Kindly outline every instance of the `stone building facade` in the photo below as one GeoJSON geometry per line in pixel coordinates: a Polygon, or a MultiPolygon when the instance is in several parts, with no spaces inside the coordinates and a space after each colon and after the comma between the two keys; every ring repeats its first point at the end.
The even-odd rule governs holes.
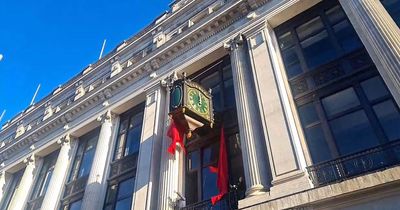
{"type": "Polygon", "coordinates": [[[64,85],[2,126],[0,134],[0,209],[11,210],[61,209],[65,210],[190,209],[400,209],[400,203],[400,29],[400,0],[176,0],[170,4],[171,9],[134,36],[124,41],[110,53],[95,63],[90,65],[64,85]],[[182,73],[212,91],[216,127],[199,129],[195,138],[186,140],[186,154],[179,148],[174,156],[166,151],[171,141],[166,135],[169,125],[169,86],[182,73]],[[218,193],[215,183],[217,177],[207,169],[218,161],[219,128],[225,128],[229,163],[230,191],[216,206],[211,206],[210,197],[218,193]]]}

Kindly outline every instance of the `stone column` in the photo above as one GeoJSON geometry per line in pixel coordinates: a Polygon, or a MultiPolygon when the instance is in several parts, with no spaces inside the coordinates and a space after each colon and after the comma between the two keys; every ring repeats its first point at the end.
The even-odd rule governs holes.
{"type": "Polygon", "coordinates": [[[230,51],[230,56],[234,83],[234,87],[240,135],[244,165],[246,188],[247,186],[246,194],[248,196],[260,194],[268,190],[270,186],[270,175],[264,138],[262,131],[262,126],[256,99],[254,85],[252,81],[251,72],[248,62],[248,55],[246,51],[246,46],[244,45],[242,36],[241,34],[223,45],[225,48],[230,51]]]}
{"type": "Polygon", "coordinates": [[[5,189],[6,187],[6,172],[2,171],[0,171],[0,201],[1,203],[4,193],[5,195],[6,189],[5,189]]]}
{"type": "Polygon", "coordinates": [[[156,86],[146,90],[146,106],[144,112],[142,131],[136,176],[135,186],[134,209],[152,210],[156,209],[157,203],[158,184],[159,182],[161,153],[166,153],[166,151],[161,151],[162,140],[162,134],[165,121],[166,99],[166,90],[159,83],[156,86]]]}
{"type": "Polygon", "coordinates": [[[343,8],[368,52],[375,64],[380,74],[385,82],[398,105],[400,106],[400,30],[381,3],[377,0],[339,0],[343,8]]]}
{"type": "Polygon", "coordinates": [[[97,119],[102,122],[101,128],[96,148],[90,173],[89,175],[82,202],[82,206],[81,209],[90,210],[96,210],[101,209],[104,202],[105,190],[107,184],[106,179],[107,177],[105,171],[107,165],[107,161],[110,147],[111,143],[112,131],[112,115],[110,111],[107,112],[97,119]]]}
{"type": "Polygon", "coordinates": [[[43,200],[41,208],[42,210],[57,209],[57,205],[62,196],[63,185],[67,178],[69,165],[71,161],[72,157],[71,141],[71,137],[69,134],[56,141],[61,146],[55,166],[53,172],[51,179],[43,200]]]}
{"type": "Polygon", "coordinates": [[[311,187],[305,170],[306,164],[305,157],[295,123],[291,107],[289,101],[289,96],[280,73],[280,69],[276,64],[276,56],[269,52],[276,52],[274,46],[277,42],[272,39],[275,35],[268,25],[264,23],[259,25],[250,33],[246,35],[251,66],[251,73],[255,87],[258,100],[258,107],[262,117],[261,119],[267,148],[272,181],[272,186],[270,190],[270,195],[276,197],[296,192],[305,190],[311,187]]]}
{"type": "Polygon", "coordinates": [[[37,171],[37,166],[38,161],[36,160],[34,155],[31,155],[31,156],[25,159],[24,162],[26,165],[23,175],[22,175],[20,183],[11,201],[8,209],[11,210],[23,210],[28,200],[29,194],[31,187],[32,186],[35,179],[35,175],[37,171]]]}
{"type": "MultiPolygon", "coordinates": [[[[178,145],[176,152],[174,156],[167,152],[167,149],[171,142],[170,138],[166,135],[169,128],[170,122],[168,117],[168,113],[169,109],[165,109],[162,122],[163,124],[162,144],[161,155],[161,161],[159,181],[158,204],[158,210],[173,210],[177,207],[183,207],[185,204],[181,197],[184,196],[184,189],[183,185],[184,173],[184,156],[183,152],[178,145]]],[[[167,108],[169,104],[169,90],[167,90],[166,103],[167,108]]]]}

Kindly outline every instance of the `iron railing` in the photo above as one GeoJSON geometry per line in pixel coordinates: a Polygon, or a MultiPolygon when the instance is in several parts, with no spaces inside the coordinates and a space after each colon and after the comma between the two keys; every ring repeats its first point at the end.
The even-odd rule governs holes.
{"type": "Polygon", "coordinates": [[[64,199],[68,199],[68,198],[73,196],[84,191],[87,183],[88,177],[89,176],[83,176],[66,184],[65,190],[64,199]]]}
{"type": "Polygon", "coordinates": [[[110,179],[112,179],[126,172],[134,170],[137,166],[138,153],[133,153],[135,154],[132,154],[117,160],[111,163],[110,179]]]}
{"type": "Polygon", "coordinates": [[[222,198],[219,202],[212,206],[211,199],[192,204],[186,206],[182,208],[179,209],[182,210],[229,210],[238,209],[238,200],[239,196],[237,191],[231,191],[222,198]]]}
{"type": "Polygon", "coordinates": [[[328,161],[307,167],[307,171],[311,180],[315,186],[320,186],[345,180],[353,177],[372,172],[385,169],[391,167],[400,163],[400,139],[389,143],[365,150],[352,154],[328,161]]]}

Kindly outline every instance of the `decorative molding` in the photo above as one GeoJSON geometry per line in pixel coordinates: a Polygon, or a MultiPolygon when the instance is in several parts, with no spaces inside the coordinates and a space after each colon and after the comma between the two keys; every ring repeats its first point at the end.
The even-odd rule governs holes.
{"type": "MultiPolygon", "coordinates": [[[[53,131],[63,127],[92,108],[104,103],[104,100],[110,98],[119,92],[123,91],[125,87],[149,75],[155,71],[168,64],[178,57],[202,43],[211,37],[226,29],[226,28],[247,15],[248,12],[256,9],[247,1],[230,1],[225,4],[227,9],[223,10],[224,6],[216,12],[211,13],[193,26],[176,36],[172,39],[167,41],[155,51],[149,52],[136,63],[132,63],[128,65],[130,59],[121,64],[122,70],[128,73],[115,75],[111,78],[110,73],[108,77],[99,78],[101,85],[94,86],[92,91],[86,93],[83,80],[74,79],[76,82],[76,90],[72,93],[75,95],[64,100],[67,106],[60,106],[56,104],[57,110],[48,118],[42,123],[35,126],[30,130],[20,135],[18,140],[14,140],[6,143],[4,147],[0,148],[0,162],[8,159],[18,152],[22,150],[53,131]]],[[[264,4],[267,0],[254,0],[260,5],[264,4]]],[[[95,66],[90,66],[94,70],[90,70],[90,74],[96,74],[95,66]]],[[[66,92],[66,88],[62,87],[61,94],[66,92]]],[[[118,53],[124,53],[125,48],[118,53]]]]}
{"type": "Polygon", "coordinates": [[[35,155],[33,154],[29,156],[30,157],[25,158],[23,162],[28,166],[29,165],[34,165],[35,163],[35,155]]]}

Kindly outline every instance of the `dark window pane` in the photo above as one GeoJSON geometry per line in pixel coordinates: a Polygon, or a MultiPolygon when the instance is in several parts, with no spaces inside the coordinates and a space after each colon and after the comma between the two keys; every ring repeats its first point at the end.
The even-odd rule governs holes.
{"type": "Polygon", "coordinates": [[[106,203],[106,205],[114,203],[116,198],[118,188],[116,187],[118,186],[114,184],[114,185],[109,186],[107,192],[105,205],[106,203]]]}
{"type": "Polygon", "coordinates": [[[329,38],[328,39],[328,34],[326,30],[323,30],[323,31],[301,42],[301,46],[303,49],[304,56],[308,65],[309,68],[312,69],[328,62],[331,61],[337,57],[336,51],[329,38]]]}
{"type": "Polygon", "coordinates": [[[382,0],[382,3],[388,12],[397,24],[399,27],[400,25],[400,0],[382,0]]]}
{"type": "Polygon", "coordinates": [[[313,103],[309,103],[304,105],[303,105],[298,108],[299,113],[301,121],[304,127],[312,123],[319,121],[319,118],[317,113],[315,109],[315,107],[313,103]]]}
{"type": "Polygon", "coordinates": [[[296,51],[294,47],[293,47],[281,52],[285,64],[287,75],[289,79],[302,73],[303,71],[300,65],[300,64],[296,51]]]}
{"type": "Polygon", "coordinates": [[[200,83],[206,88],[211,88],[217,86],[220,82],[220,76],[219,72],[215,72],[203,79],[202,79],[200,83]]]}
{"type": "Polygon", "coordinates": [[[332,159],[332,156],[329,147],[327,143],[322,129],[320,125],[318,125],[313,127],[305,129],[305,133],[307,141],[307,144],[311,154],[313,162],[317,163],[325,161],[332,159]]]}
{"type": "Polygon", "coordinates": [[[227,80],[232,78],[232,72],[231,67],[232,66],[228,65],[224,67],[223,70],[223,80],[227,80]]]}
{"type": "Polygon", "coordinates": [[[282,35],[278,38],[279,40],[279,45],[281,49],[285,49],[292,46],[293,44],[294,46],[294,43],[291,32],[288,32],[282,35]]]}
{"type": "Polygon", "coordinates": [[[329,96],[322,99],[322,103],[326,113],[329,116],[345,111],[356,106],[360,105],[360,103],[355,92],[353,88],[350,88],[343,90],[334,94],[329,96]]]}
{"type": "Polygon", "coordinates": [[[372,101],[376,99],[380,98],[389,94],[389,93],[386,88],[385,85],[381,79],[377,76],[362,82],[361,85],[364,91],[367,96],[368,100],[372,101]]]}
{"type": "Polygon", "coordinates": [[[362,150],[370,148],[379,144],[378,140],[374,133],[370,124],[364,111],[358,111],[353,113],[352,113],[331,121],[330,123],[332,131],[336,141],[338,149],[341,155],[350,154],[362,150]]]}
{"type": "Polygon", "coordinates": [[[346,18],[346,16],[342,8],[338,5],[326,11],[326,14],[330,23],[333,24],[334,24],[346,18]]]}
{"type": "Polygon", "coordinates": [[[131,208],[132,198],[128,198],[121,200],[116,203],[116,205],[115,210],[130,210],[131,208]]]}
{"type": "Polygon", "coordinates": [[[132,197],[134,185],[134,178],[133,178],[126,180],[120,183],[119,186],[117,198],[118,200],[127,197],[132,197]]]}
{"type": "Polygon", "coordinates": [[[302,40],[319,31],[323,29],[324,27],[320,17],[318,16],[307,22],[299,26],[296,30],[299,39],[302,40]]]}
{"type": "Polygon", "coordinates": [[[209,147],[204,149],[203,152],[203,166],[206,166],[214,163],[218,160],[219,150],[219,144],[213,144],[213,145],[209,147]]]}
{"type": "Polygon", "coordinates": [[[219,85],[216,86],[211,88],[212,92],[210,93],[212,93],[212,97],[213,107],[214,111],[221,111],[222,109],[221,92],[221,86],[219,85]]]}
{"type": "Polygon", "coordinates": [[[205,200],[210,198],[218,194],[218,190],[216,185],[217,183],[217,175],[216,173],[212,173],[208,167],[206,167],[202,169],[202,199],[205,200]]]}
{"type": "Polygon", "coordinates": [[[137,127],[136,127],[129,131],[128,134],[125,151],[125,156],[129,155],[139,151],[140,140],[141,136],[141,126],[137,127]]]}
{"type": "Polygon", "coordinates": [[[91,149],[85,152],[84,156],[82,160],[82,161],[78,175],[78,178],[81,177],[88,175],[90,171],[92,163],[95,150],[94,148],[91,149]]]}
{"type": "Polygon", "coordinates": [[[41,196],[45,194],[47,190],[49,184],[53,173],[53,170],[50,170],[46,175],[45,180],[44,178],[43,186],[40,192],[39,196],[41,196]]]}
{"type": "Polygon", "coordinates": [[[360,48],[362,45],[355,31],[348,20],[344,20],[333,26],[333,29],[335,33],[335,36],[337,39],[344,52],[348,53],[360,48]]]}
{"type": "Polygon", "coordinates": [[[70,204],[70,206],[69,210],[81,210],[81,206],[82,202],[83,201],[79,200],[77,201],[76,201],[70,204]]]}
{"type": "Polygon", "coordinates": [[[233,79],[228,79],[230,80],[224,81],[224,108],[229,108],[234,107],[236,103],[235,102],[235,96],[233,83],[233,79]]]}
{"type": "Polygon", "coordinates": [[[189,170],[198,169],[200,166],[200,153],[197,149],[196,151],[190,152],[188,155],[188,162],[189,170]]]}
{"type": "Polygon", "coordinates": [[[142,124],[143,118],[143,112],[139,112],[141,113],[136,114],[131,117],[129,129],[134,128],[132,127],[140,126],[142,124]]]}
{"type": "Polygon", "coordinates": [[[185,188],[185,193],[187,201],[187,204],[191,204],[197,202],[198,200],[198,179],[197,172],[190,173],[188,172],[186,173],[185,188]]]}
{"type": "Polygon", "coordinates": [[[393,101],[389,100],[382,103],[375,105],[373,108],[383,128],[385,133],[389,140],[400,140],[400,115],[393,102],[393,101]]]}

